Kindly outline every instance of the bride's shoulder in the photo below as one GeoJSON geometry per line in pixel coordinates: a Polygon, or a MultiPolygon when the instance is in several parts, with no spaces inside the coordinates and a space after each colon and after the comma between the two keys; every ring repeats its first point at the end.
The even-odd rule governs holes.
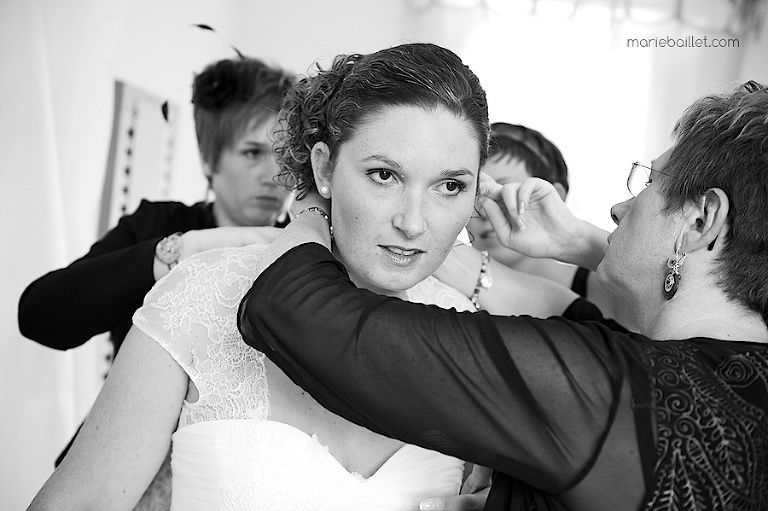
{"type": "Polygon", "coordinates": [[[447,309],[454,308],[459,311],[475,310],[472,302],[462,293],[455,288],[445,283],[432,276],[430,276],[425,279],[406,291],[406,300],[413,302],[435,305],[447,309]]]}
{"type": "Polygon", "coordinates": [[[184,259],[166,275],[157,281],[145,298],[144,304],[157,303],[158,301],[177,300],[181,294],[189,298],[191,290],[204,293],[222,293],[229,294],[240,290],[245,291],[257,277],[256,269],[267,245],[251,245],[243,247],[218,248],[194,254],[184,259]]]}
{"type": "Polygon", "coordinates": [[[260,261],[268,245],[250,245],[241,247],[232,247],[218,248],[194,254],[180,262],[169,275],[182,273],[189,274],[190,270],[199,271],[220,271],[224,269],[237,272],[243,271],[254,271],[256,264],[260,261]]]}
{"type": "Polygon", "coordinates": [[[133,314],[133,324],[158,342],[180,360],[180,366],[190,368],[192,352],[207,353],[209,343],[237,334],[236,313],[240,301],[256,279],[256,270],[264,249],[260,246],[216,249],[192,255],[184,259],[165,276],[157,282],[146,296],[143,305],[133,314]]]}

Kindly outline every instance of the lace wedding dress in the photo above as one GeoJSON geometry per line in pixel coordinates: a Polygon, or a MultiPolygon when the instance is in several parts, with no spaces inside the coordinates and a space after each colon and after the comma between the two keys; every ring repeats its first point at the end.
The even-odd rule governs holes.
{"type": "MultiPolygon", "coordinates": [[[[459,493],[463,471],[463,461],[407,444],[394,453],[376,472],[367,478],[347,471],[318,439],[291,425],[270,419],[270,395],[264,355],[246,345],[239,334],[236,323],[239,303],[256,278],[255,270],[265,246],[250,246],[242,248],[220,249],[198,254],[183,261],[151,290],[141,308],[134,314],[134,324],[161,345],[185,371],[200,393],[197,402],[183,402],[177,430],[172,437],[172,510],[194,511],[199,510],[416,510],[422,498],[459,493]]],[[[457,291],[430,277],[407,292],[407,300],[463,310],[472,310],[471,302],[457,291]]]]}

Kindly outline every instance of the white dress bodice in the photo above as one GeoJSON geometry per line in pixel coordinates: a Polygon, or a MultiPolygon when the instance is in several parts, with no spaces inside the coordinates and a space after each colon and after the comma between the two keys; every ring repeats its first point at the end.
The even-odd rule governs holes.
{"type": "MultiPolygon", "coordinates": [[[[198,390],[199,398],[195,403],[183,401],[177,432],[172,436],[172,510],[194,511],[199,510],[415,510],[422,498],[459,493],[463,471],[463,461],[411,445],[402,446],[374,473],[366,478],[346,470],[316,438],[291,425],[270,419],[270,395],[264,355],[244,343],[236,325],[238,305],[256,278],[256,269],[265,246],[209,250],[186,259],[155,285],[134,317],[134,324],[161,345],[183,369],[198,390]]],[[[456,290],[431,277],[406,292],[408,300],[471,311],[471,302],[456,290]]]]}

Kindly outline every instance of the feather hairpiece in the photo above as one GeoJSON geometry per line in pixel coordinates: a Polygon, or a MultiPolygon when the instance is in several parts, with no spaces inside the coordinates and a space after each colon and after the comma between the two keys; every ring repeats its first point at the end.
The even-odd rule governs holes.
{"type": "MultiPolygon", "coordinates": [[[[169,119],[169,101],[167,100],[162,103],[161,108],[161,112],[163,117],[167,122],[169,119]]],[[[198,29],[209,31],[218,35],[219,35],[214,28],[209,25],[205,24],[193,24],[190,26],[200,28],[198,29]]],[[[230,43],[225,43],[231,48],[240,59],[245,59],[244,54],[236,47],[230,43]]]]}

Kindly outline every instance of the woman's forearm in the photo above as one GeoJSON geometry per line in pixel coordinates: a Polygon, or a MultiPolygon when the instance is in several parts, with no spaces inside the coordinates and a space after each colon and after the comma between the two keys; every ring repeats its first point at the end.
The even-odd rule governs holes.
{"type": "Polygon", "coordinates": [[[171,436],[176,429],[182,403],[188,388],[188,377],[168,352],[146,334],[132,327],[113,364],[103,387],[66,457],[45,484],[27,511],[100,509],[121,510],[132,510],[159,469],[170,447],[171,436]]]}
{"type": "Polygon", "coordinates": [[[18,308],[18,323],[22,335],[50,348],[65,350],[82,345],[95,335],[107,331],[130,318],[154,283],[152,268],[156,240],[148,240],[100,254],[86,256],[61,269],[50,272],[29,285],[20,298],[18,308]]]}
{"type": "Polygon", "coordinates": [[[323,248],[309,242],[291,250],[257,278],[241,305],[238,325],[246,343],[262,352],[327,409],[373,431],[498,470],[556,492],[565,487],[587,463],[610,418],[605,405],[615,399],[622,379],[621,362],[613,360],[617,352],[606,345],[605,332],[592,324],[582,325],[563,319],[539,320],[528,317],[510,318],[447,310],[378,295],[352,285],[342,266],[323,248]],[[530,450],[530,445],[541,446],[542,450],[530,450]]]}
{"type": "MultiPolygon", "coordinates": [[[[477,299],[480,308],[496,315],[527,315],[544,318],[562,314],[578,295],[566,287],[547,279],[514,270],[498,262],[491,259],[487,272],[494,282],[489,289],[480,289],[477,299]]],[[[469,297],[473,293],[478,280],[482,259],[480,251],[470,245],[458,245],[452,250],[443,265],[435,272],[434,276],[445,283],[454,287],[469,297]]]]}
{"type": "Polygon", "coordinates": [[[281,256],[293,248],[305,243],[317,243],[330,250],[332,242],[329,222],[323,215],[316,211],[302,210],[289,224],[277,238],[272,242],[264,253],[258,269],[259,273],[268,267],[281,256]]]}
{"type": "Polygon", "coordinates": [[[566,251],[558,259],[562,262],[573,264],[579,266],[595,271],[597,267],[603,259],[609,233],[605,230],[598,227],[586,221],[581,221],[578,231],[575,232],[572,241],[569,245],[570,250],[566,251]]]}

